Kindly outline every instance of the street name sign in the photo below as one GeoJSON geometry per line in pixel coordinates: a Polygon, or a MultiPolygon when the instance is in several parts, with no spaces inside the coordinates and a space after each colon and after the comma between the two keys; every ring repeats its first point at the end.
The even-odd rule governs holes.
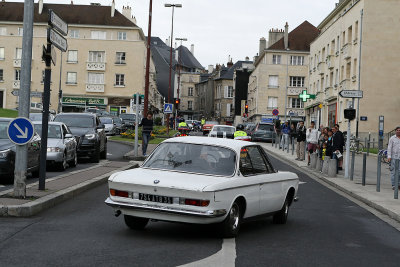
{"type": "Polygon", "coordinates": [[[173,104],[166,103],[164,106],[164,113],[168,113],[172,114],[173,112],[173,104]]]}
{"type": "MultiPolygon", "coordinates": [[[[31,91],[30,93],[30,97],[32,97],[41,98],[42,96],[42,92],[31,91]]],[[[14,96],[19,96],[19,90],[14,90],[10,93],[14,96]]]]}
{"type": "Polygon", "coordinates": [[[49,30],[48,28],[48,42],[49,42],[62,51],[65,52],[67,51],[67,40],[61,35],[54,30],[55,29],[50,28],[49,30]]]}
{"type": "Polygon", "coordinates": [[[339,94],[341,97],[348,98],[363,98],[363,91],[357,90],[343,90],[339,92],[339,94]]]}
{"type": "Polygon", "coordinates": [[[10,122],[8,126],[7,133],[10,140],[14,143],[18,145],[24,145],[30,141],[33,137],[35,131],[33,125],[30,120],[27,119],[27,118],[19,117],[10,122]]]}
{"type": "Polygon", "coordinates": [[[49,19],[48,23],[53,27],[60,33],[65,36],[68,34],[68,24],[61,19],[54,11],[50,9],[49,12],[49,19]]]}

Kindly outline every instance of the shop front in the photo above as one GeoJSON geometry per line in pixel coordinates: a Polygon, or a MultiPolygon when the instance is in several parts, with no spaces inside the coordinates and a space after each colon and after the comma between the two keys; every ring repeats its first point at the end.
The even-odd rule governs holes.
{"type": "Polygon", "coordinates": [[[107,98],[82,97],[68,96],[64,96],[62,99],[62,111],[65,112],[83,112],[88,108],[97,108],[105,111],[107,106],[107,98]]]}
{"type": "Polygon", "coordinates": [[[130,99],[128,98],[109,98],[108,101],[110,108],[110,114],[114,116],[119,116],[120,114],[127,113],[128,109],[129,111],[130,103],[130,99]]]}
{"type": "Polygon", "coordinates": [[[328,106],[328,127],[332,128],[337,122],[337,103],[335,102],[333,103],[329,103],[328,106]]]}

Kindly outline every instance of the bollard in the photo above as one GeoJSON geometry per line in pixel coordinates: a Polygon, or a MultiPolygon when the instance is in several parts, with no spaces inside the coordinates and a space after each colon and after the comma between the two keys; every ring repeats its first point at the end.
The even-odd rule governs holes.
{"type": "Polygon", "coordinates": [[[371,134],[369,133],[368,141],[367,146],[367,156],[369,156],[370,145],[371,141],[371,134]]]}
{"type": "Polygon", "coordinates": [[[275,148],[277,148],[277,140],[278,136],[275,132],[274,142],[275,144],[275,148]]]}
{"type": "Polygon", "coordinates": [[[274,132],[272,132],[272,137],[271,142],[272,148],[274,145],[274,132]]]}
{"type": "Polygon", "coordinates": [[[328,156],[325,156],[323,163],[322,170],[323,173],[327,175],[328,173],[329,164],[329,160],[332,159],[328,156]]]}
{"type": "Polygon", "coordinates": [[[381,172],[381,156],[379,153],[377,161],[377,178],[376,191],[379,192],[380,192],[380,188],[381,172]]]}
{"type": "Polygon", "coordinates": [[[395,185],[394,192],[394,199],[398,199],[398,195],[399,179],[399,161],[400,161],[399,159],[395,159],[395,165],[394,163],[395,170],[394,183],[395,181],[394,187],[395,185]]]}
{"type": "Polygon", "coordinates": [[[354,173],[355,156],[355,151],[352,151],[352,155],[351,166],[350,176],[350,180],[353,181],[354,173]]]}
{"type": "Polygon", "coordinates": [[[307,143],[305,140],[304,144],[305,148],[304,146],[303,160],[307,159],[306,158],[307,150],[307,143]]]}
{"type": "Polygon", "coordinates": [[[329,159],[328,164],[328,177],[332,177],[332,178],[336,177],[337,173],[337,159],[329,159]]]}
{"type": "Polygon", "coordinates": [[[363,162],[362,177],[362,185],[365,186],[366,182],[366,166],[367,154],[365,153],[363,153],[363,162]]]}
{"type": "Polygon", "coordinates": [[[323,160],[318,157],[316,161],[316,171],[321,172],[322,172],[323,160]]]}
{"type": "Polygon", "coordinates": [[[367,137],[365,137],[364,142],[364,147],[367,147],[367,137]]]}
{"type": "Polygon", "coordinates": [[[290,141],[290,136],[287,136],[287,152],[289,155],[289,150],[290,144],[289,139],[290,141]]]}
{"type": "Polygon", "coordinates": [[[316,153],[312,153],[310,156],[310,165],[311,169],[316,169],[316,166],[318,158],[318,154],[316,153]]]}
{"type": "Polygon", "coordinates": [[[290,138],[292,139],[292,144],[291,142],[292,148],[292,155],[294,155],[295,143],[295,138],[294,137],[290,138]]]}
{"type": "Polygon", "coordinates": [[[375,138],[373,138],[372,147],[375,148],[375,138]]]}

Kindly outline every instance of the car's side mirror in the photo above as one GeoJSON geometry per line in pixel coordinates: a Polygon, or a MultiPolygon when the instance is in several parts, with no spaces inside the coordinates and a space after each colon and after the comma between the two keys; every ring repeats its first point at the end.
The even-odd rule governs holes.
{"type": "Polygon", "coordinates": [[[72,138],[73,136],[74,135],[68,133],[66,134],[65,134],[64,138],[72,138]]]}

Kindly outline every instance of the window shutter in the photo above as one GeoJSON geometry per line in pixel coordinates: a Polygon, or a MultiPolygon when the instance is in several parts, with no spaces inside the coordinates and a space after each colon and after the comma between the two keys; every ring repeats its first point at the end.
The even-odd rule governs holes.
{"type": "Polygon", "coordinates": [[[224,98],[228,98],[228,86],[224,86],[224,98]]]}
{"type": "Polygon", "coordinates": [[[230,104],[227,104],[226,112],[226,116],[229,117],[231,112],[230,108],[231,108],[230,104]]]}

